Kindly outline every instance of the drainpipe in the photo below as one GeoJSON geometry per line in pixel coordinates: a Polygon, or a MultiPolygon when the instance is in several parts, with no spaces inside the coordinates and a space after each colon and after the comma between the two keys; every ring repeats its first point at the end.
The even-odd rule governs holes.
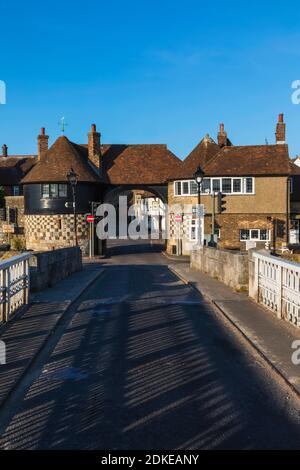
{"type": "Polygon", "coordinates": [[[288,177],[287,180],[287,189],[286,208],[286,243],[288,246],[289,242],[289,231],[290,213],[290,196],[291,198],[290,190],[290,186],[291,182],[290,181],[290,177],[288,177]]]}

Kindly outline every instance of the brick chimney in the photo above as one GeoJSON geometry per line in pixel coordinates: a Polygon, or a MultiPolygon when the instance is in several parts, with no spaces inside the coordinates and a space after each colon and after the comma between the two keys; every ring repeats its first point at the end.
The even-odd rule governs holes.
{"type": "Polygon", "coordinates": [[[286,125],[284,122],[284,116],[282,112],[278,117],[278,122],[276,128],[276,144],[285,144],[286,142],[286,125]]]}
{"type": "Polygon", "coordinates": [[[43,127],[42,126],[40,135],[38,135],[38,159],[39,161],[43,159],[48,150],[48,142],[49,136],[45,135],[45,128],[43,127]]]}
{"type": "Polygon", "coordinates": [[[91,130],[88,134],[88,157],[94,166],[100,170],[101,158],[101,148],[100,143],[101,135],[100,133],[96,131],[96,124],[92,124],[91,126],[91,130]]]}
{"type": "Polygon", "coordinates": [[[223,147],[227,145],[227,134],[224,130],[224,125],[222,122],[220,125],[218,136],[218,145],[221,147],[223,147]]]}
{"type": "Polygon", "coordinates": [[[3,157],[7,157],[8,155],[8,148],[6,144],[5,143],[2,147],[2,155],[3,157]]]}

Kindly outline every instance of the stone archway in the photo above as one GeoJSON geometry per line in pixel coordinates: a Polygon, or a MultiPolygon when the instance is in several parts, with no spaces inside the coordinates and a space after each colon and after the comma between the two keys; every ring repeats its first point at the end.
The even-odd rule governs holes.
{"type": "Polygon", "coordinates": [[[110,203],[115,206],[117,213],[117,221],[119,221],[120,213],[118,212],[119,206],[119,196],[127,196],[127,212],[130,206],[132,206],[132,210],[126,213],[132,215],[127,218],[128,223],[128,227],[133,220],[143,222],[145,223],[145,213],[147,221],[149,234],[149,242],[154,243],[156,241],[164,246],[165,242],[163,235],[166,230],[165,206],[167,202],[167,189],[166,185],[155,185],[151,186],[145,185],[122,185],[118,186],[108,186],[103,192],[103,197],[102,199],[104,203],[110,203]]]}

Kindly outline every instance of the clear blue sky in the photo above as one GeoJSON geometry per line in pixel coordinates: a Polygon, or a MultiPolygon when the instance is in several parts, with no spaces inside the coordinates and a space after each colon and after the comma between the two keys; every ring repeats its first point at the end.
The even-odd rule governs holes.
{"type": "Polygon", "coordinates": [[[36,136],[41,126],[45,126],[52,142],[60,133],[58,121],[64,115],[68,123],[67,136],[74,141],[85,143],[90,124],[94,121],[102,133],[104,143],[166,143],[179,157],[184,157],[208,131],[215,139],[219,122],[223,122],[234,144],[256,144],[274,141],[275,124],[278,112],[284,112],[288,128],[287,134],[291,157],[300,151],[300,107],[291,103],[291,82],[300,78],[300,3],[295,1],[243,1],[156,0],[20,1],[0,3],[1,32],[0,55],[0,79],[7,83],[7,105],[0,105],[0,144],[6,143],[11,153],[36,152],[36,136]]]}

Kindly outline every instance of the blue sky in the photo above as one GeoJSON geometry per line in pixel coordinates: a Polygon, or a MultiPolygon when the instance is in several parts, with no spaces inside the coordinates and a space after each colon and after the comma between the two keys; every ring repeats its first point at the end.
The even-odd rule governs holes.
{"type": "Polygon", "coordinates": [[[264,143],[266,138],[272,144],[278,112],[284,112],[287,125],[287,135],[291,157],[300,152],[300,107],[291,103],[291,82],[300,78],[300,3],[287,1],[213,2],[190,0],[127,0],[25,1],[15,0],[0,3],[1,32],[0,55],[0,80],[5,80],[7,87],[7,105],[0,105],[0,144],[7,143],[10,153],[30,153],[36,151],[36,137],[41,126],[45,126],[52,141],[60,135],[59,120],[64,115],[68,124],[67,135],[71,140],[85,143],[90,124],[94,121],[102,133],[103,141],[113,143],[165,143],[180,157],[185,157],[207,132],[215,138],[219,123],[224,122],[229,136],[236,145],[264,143]]]}

